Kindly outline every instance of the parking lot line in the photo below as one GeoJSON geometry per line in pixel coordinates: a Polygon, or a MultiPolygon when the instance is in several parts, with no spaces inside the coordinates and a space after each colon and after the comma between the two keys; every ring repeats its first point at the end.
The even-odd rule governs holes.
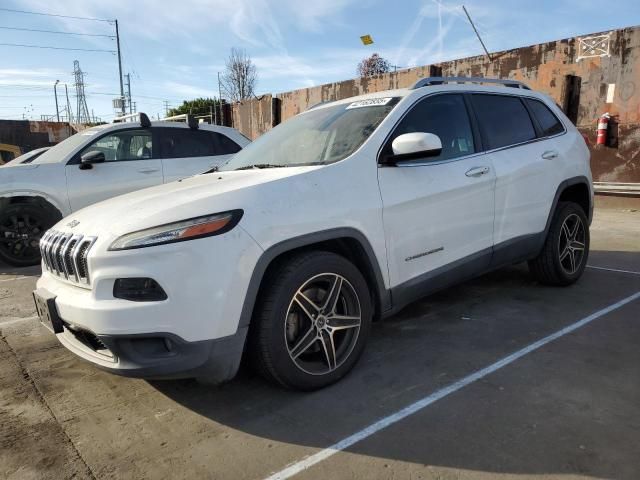
{"type": "Polygon", "coordinates": [[[269,476],[266,480],[284,480],[304,471],[312,466],[353,445],[421,410],[441,399],[450,395],[521,358],[553,341],[570,333],[623,306],[640,298],[640,290],[638,292],[606,307],[513,353],[484,368],[464,377],[456,382],[433,393],[396,412],[385,417],[323,450],[306,458],[292,464],[284,469],[269,476]]]}
{"type": "Polygon", "coordinates": [[[615,272],[620,273],[624,273],[636,275],[640,275],[640,272],[634,271],[617,269],[601,267],[589,265],[586,267],[592,269],[601,270],[615,272]]]}

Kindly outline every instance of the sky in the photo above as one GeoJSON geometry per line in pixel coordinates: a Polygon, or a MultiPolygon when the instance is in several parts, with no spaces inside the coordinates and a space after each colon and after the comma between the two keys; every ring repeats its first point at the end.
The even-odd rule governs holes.
{"type": "MultiPolygon", "coordinates": [[[[64,90],[67,84],[72,109],[76,104],[73,70],[73,60],[78,60],[85,75],[85,92],[89,111],[108,122],[116,115],[110,102],[120,94],[114,23],[101,20],[119,19],[123,74],[130,74],[132,96],[138,110],[154,116],[164,114],[166,100],[171,108],[184,100],[204,96],[218,96],[217,72],[222,72],[231,47],[244,49],[256,65],[258,75],[257,94],[275,93],[353,78],[358,61],[376,52],[401,69],[483,53],[459,3],[440,0],[153,0],[0,0],[0,119],[38,119],[55,114],[54,82],[60,80],[57,90],[61,110],[66,102],[64,90]],[[97,19],[92,20],[11,12],[6,9],[97,19]],[[369,33],[374,39],[374,45],[363,46],[359,37],[369,33]],[[25,48],[6,44],[31,45],[56,48],[25,48]],[[35,32],[31,30],[46,30],[73,34],[35,32]]],[[[640,1],[622,0],[607,3],[585,0],[542,0],[536,1],[464,0],[490,52],[594,32],[640,24],[640,1]]]]}

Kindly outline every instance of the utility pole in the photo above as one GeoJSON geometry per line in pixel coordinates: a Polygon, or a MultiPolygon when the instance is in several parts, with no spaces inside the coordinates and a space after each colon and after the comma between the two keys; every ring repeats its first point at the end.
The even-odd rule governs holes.
{"type": "Polygon", "coordinates": [[[131,88],[131,86],[130,73],[125,74],[127,75],[123,75],[126,77],[127,97],[127,101],[129,108],[129,114],[134,113],[132,109],[131,88]]]}
{"type": "Polygon", "coordinates": [[[221,88],[220,76],[220,72],[218,72],[218,77],[219,97],[219,103],[220,111],[221,125],[224,126],[224,113],[222,101],[221,88]]]}
{"type": "Polygon", "coordinates": [[[69,97],[68,92],[68,87],[66,83],[65,84],[65,92],[67,104],[67,121],[70,123],[74,122],[73,121],[73,117],[70,105],[69,97]]]}
{"type": "Polygon", "coordinates": [[[122,115],[126,115],[126,108],[124,102],[124,91],[122,69],[121,55],[119,33],[118,21],[116,18],[115,23],[117,50],[118,61],[119,73],[120,91],[122,102],[122,107],[121,111],[122,115]]]}
{"type": "Polygon", "coordinates": [[[167,117],[168,116],[169,106],[168,107],[169,103],[168,100],[164,100],[165,113],[165,117],[167,117]]]}
{"type": "Polygon", "coordinates": [[[474,31],[484,50],[486,54],[489,59],[489,61],[492,61],[492,58],[479,34],[465,6],[463,4],[462,7],[474,31]]]}
{"type": "Polygon", "coordinates": [[[60,122],[59,110],[58,103],[57,90],[57,86],[59,82],[59,80],[55,80],[57,81],[54,84],[54,92],[55,100],[56,112],[57,122],[60,122]]]}

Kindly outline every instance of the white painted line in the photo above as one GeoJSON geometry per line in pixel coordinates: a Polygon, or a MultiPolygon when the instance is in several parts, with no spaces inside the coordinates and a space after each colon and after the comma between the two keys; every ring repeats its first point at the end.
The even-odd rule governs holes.
{"type": "Polygon", "coordinates": [[[624,273],[636,275],[640,275],[640,272],[636,271],[625,270],[609,268],[593,266],[591,265],[587,265],[587,268],[593,269],[600,270],[615,272],[620,273],[624,273]]]}
{"type": "Polygon", "coordinates": [[[282,470],[269,476],[266,480],[282,480],[287,479],[299,473],[366,438],[391,425],[423,409],[437,401],[516,361],[520,358],[534,351],[559,338],[568,334],[617,309],[639,298],[640,298],[640,291],[588,316],[505,357],[489,366],[467,376],[448,386],[443,388],[397,412],[383,418],[354,434],[313,455],[294,463],[282,470]]]}
{"type": "Polygon", "coordinates": [[[27,321],[31,321],[36,320],[39,318],[36,316],[31,316],[33,317],[18,318],[10,320],[4,322],[0,322],[0,327],[10,325],[27,321]]]}

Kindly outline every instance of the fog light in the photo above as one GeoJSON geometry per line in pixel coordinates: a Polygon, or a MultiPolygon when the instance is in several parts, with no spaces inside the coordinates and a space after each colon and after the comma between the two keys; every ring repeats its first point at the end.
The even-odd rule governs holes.
{"type": "Polygon", "coordinates": [[[115,281],[113,292],[113,297],[133,301],[161,301],[167,299],[167,295],[160,285],[154,280],[150,278],[122,278],[115,281]]]}

